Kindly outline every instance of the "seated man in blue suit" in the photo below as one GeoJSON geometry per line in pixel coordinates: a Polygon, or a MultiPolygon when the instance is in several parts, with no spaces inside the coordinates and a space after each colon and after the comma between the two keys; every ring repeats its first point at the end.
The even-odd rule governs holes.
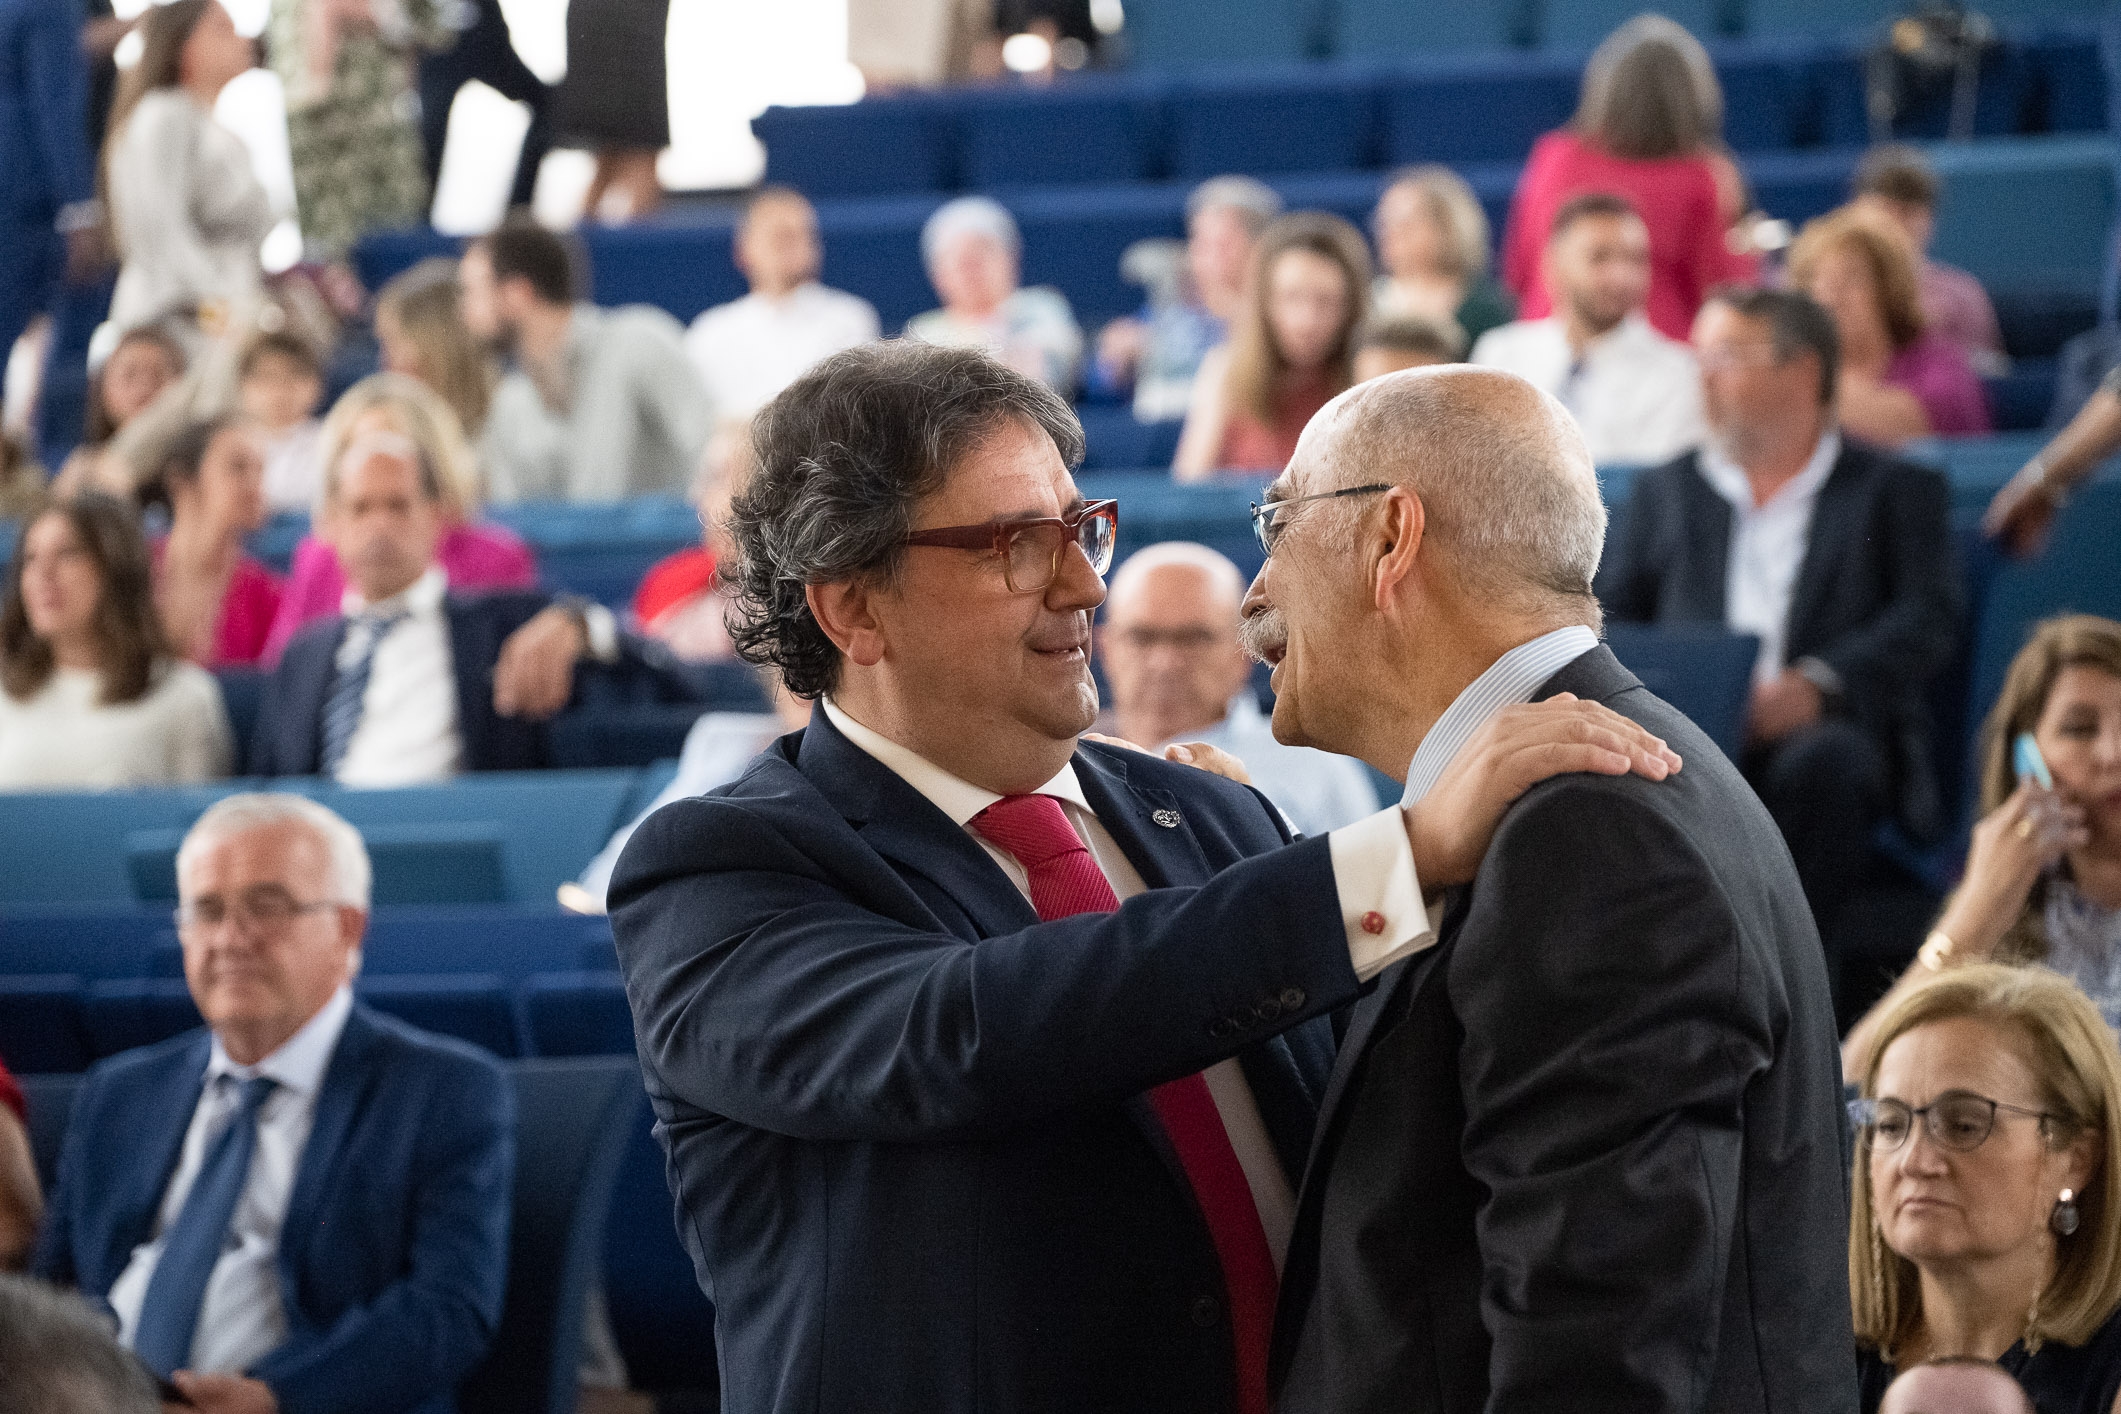
{"type": "Polygon", "coordinates": [[[265,687],[249,768],[258,775],[325,774],[348,786],[381,787],[441,781],[461,771],[538,769],[551,765],[545,722],[576,698],[578,686],[613,696],[684,702],[696,688],[658,647],[618,633],[609,610],[535,590],[453,595],[435,555],[445,525],[439,471],[420,445],[394,433],[357,436],[326,472],[320,534],[334,546],[350,585],[343,615],[313,624],[294,639],[265,687]]]}
{"type": "Polygon", "coordinates": [[[203,1410],[224,1414],[375,1414],[451,1410],[455,1386],[485,1354],[498,1322],[504,1289],[513,1162],[512,1096],[498,1063],[473,1047],[417,1031],[354,1003],[350,989],[366,921],[371,869],[359,833],[322,805],[294,795],[237,795],[217,803],[193,827],[178,853],[179,929],[187,981],[208,1028],[105,1060],[87,1075],[73,1109],[55,1192],[34,1262],[37,1273],[109,1308],[124,1342],[203,1410]]]}
{"type": "Polygon", "coordinates": [[[757,471],[731,513],[741,553],[734,638],[817,709],[727,788],[666,806],[637,829],[609,890],[618,948],[687,1244],[716,1309],[724,1410],[934,1414],[1264,1414],[1266,1350],[1278,1271],[1333,1039],[1328,1017],[1394,959],[1434,941],[1422,890],[1469,878],[1504,803],[1553,770],[1668,771],[1655,740],[1574,701],[1509,714],[1438,795],[1299,844],[1257,790],[1165,759],[1079,739],[1098,710],[1087,654],[1115,530],[1113,502],[1084,502],[1069,474],[1082,433],[1063,399],[983,354],[910,343],[868,345],[828,358],[769,405],[756,427],[757,471]]]}

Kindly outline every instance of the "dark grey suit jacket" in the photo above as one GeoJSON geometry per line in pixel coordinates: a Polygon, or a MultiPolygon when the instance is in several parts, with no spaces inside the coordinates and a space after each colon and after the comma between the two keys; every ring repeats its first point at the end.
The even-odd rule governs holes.
{"type": "Polygon", "coordinates": [[[1789,857],[1772,821],[1736,771],[1691,723],[1647,691],[1601,646],[1558,672],[1538,695],[1572,692],[1642,722],[1685,756],[1685,770],[1666,782],[1572,774],[1535,786],[1505,816],[1473,885],[1453,893],[1437,945],[1387,971],[1354,1012],[1323,1107],[1283,1283],[1272,1370],[1283,1414],[1473,1414],[1531,1410],[1639,1414],[1854,1414],[1855,1382],[1846,1271],[1847,1191],[1839,1138],[1838,1043],[1818,939],[1789,857]]]}

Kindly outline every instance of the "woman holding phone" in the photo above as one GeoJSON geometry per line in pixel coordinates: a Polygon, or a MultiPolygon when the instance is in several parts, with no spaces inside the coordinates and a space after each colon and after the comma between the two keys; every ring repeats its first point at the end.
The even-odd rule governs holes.
{"type": "Polygon", "coordinates": [[[2098,1006],[2109,1027],[2121,1032],[2121,622],[2079,614],[2040,623],[2014,660],[1984,729],[1981,778],[1982,818],[1973,831],[1965,874],[1911,967],[1887,996],[1851,1030],[1844,1044],[1844,1075],[1862,1075],[1868,1065],[1879,1019],[1914,985],[1939,972],[1974,961],[2043,965],[2074,980],[2098,1006]]]}

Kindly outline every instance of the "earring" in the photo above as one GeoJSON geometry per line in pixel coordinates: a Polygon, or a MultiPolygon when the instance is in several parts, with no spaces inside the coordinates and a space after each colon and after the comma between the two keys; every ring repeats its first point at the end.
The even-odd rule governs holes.
{"type": "Polygon", "coordinates": [[[2069,1237],[2077,1231],[2080,1223],[2079,1209],[2075,1199],[2074,1190],[2065,1188],[2060,1193],[2051,1213],[2050,1226],[2056,1234],[2062,1237],[2069,1237]]]}

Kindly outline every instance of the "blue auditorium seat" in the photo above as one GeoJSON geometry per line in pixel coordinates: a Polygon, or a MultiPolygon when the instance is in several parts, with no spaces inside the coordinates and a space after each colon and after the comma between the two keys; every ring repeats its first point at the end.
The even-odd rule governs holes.
{"type": "MultiPolygon", "coordinates": [[[[1549,49],[1590,50],[1622,24],[1646,9],[1641,0],[1548,0],[1543,6],[1539,42],[1549,49]]],[[[1654,10],[1685,26],[1693,35],[1705,40],[1719,34],[1736,33],[1743,21],[1743,5],[1729,0],[1658,0],[1654,10]]]]}
{"type": "Polygon", "coordinates": [[[1568,122],[1577,104],[1580,61],[1500,56],[1449,63],[1433,62],[1385,72],[1381,86],[1382,153],[1387,166],[1431,161],[1450,163],[1523,162],[1537,137],[1568,122]]]}
{"type": "Polygon", "coordinates": [[[506,979],[496,973],[364,975],[356,982],[357,997],[366,1004],[416,1027],[472,1043],[504,1059],[525,1055],[524,1029],[512,987],[506,979]]]}
{"type": "Polygon", "coordinates": [[[1387,57],[1455,51],[1477,51],[1535,44],[1539,27],[1540,0],[1457,0],[1453,3],[1410,3],[1406,0],[1343,0],[1334,8],[1333,54],[1345,58],[1387,57]]]}
{"type": "Polygon", "coordinates": [[[2100,55],[2097,31],[2066,30],[2035,34],[2027,37],[2026,50],[2035,70],[2042,129],[2051,133],[2105,131],[2110,121],[2108,74],[2100,55]]]}
{"type": "Polygon", "coordinates": [[[1026,284],[1049,284],[1066,292],[1078,321],[1092,337],[1098,326],[1110,318],[1139,309],[1142,292],[1122,279],[1120,257],[1131,244],[1146,238],[1183,238],[1185,199],[1193,183],[1187,182],[1013,192],[1007,200],[1024,238],[1023,268],[1026,284]]]}
{"type": "Polygon", "coordinates": [[[0,1060],[13,1073],[71,1072],[84,1069],[92,1058],[81,1014],[82,977],[74,974],[19,974],[0,976],[0,1060]]]}
{"type": "Polygon", "coordinates": [[[1238,62],[1302,61],[1326,52],[1326,36],[1320,33],[1319,0],[1130,0],[1125,9],[1126,36],[1137,66],[1162,70],[1238,62]]]}
{"type": "MultiPolygon", "coordinates": [[[[2052,360],[2072,340],[2098,323],[2099,291],[2095,281],[2088,278],[2063,282],[2017,278],[1990,291],[2006,353],[2015,361],[2052,360]]],[[[2050,375],[2056,371],[2051,361],[2047,366],[2050,375]]]]}
{"type": "Polygon", "coordinates": [[[1834,35],[1876,27],[1899,14],[1904,8],[1903,0],[1744,0],[1744,29],[1747,36],[1834,35]]]}
{"type": "Polygon", "coordinates": [[[617,966],[608,918],[556,912],[549,897],[536,903],[496,908],[395,908],[374,913],[364,945],[364,976],[372,978],[387,974],[490,973],[519,978],[536,973],[610,969],[617,966]]]}
{"type": "Polygon", "coordinates": [[[1047,88],[974,90],[965,95],[959,115],[959,182],[972,190],[1045,185],[1124,182],[1150,179],[1161,175],[1163,111],[1159,86],[1139,78],[1120,80],[1086,74],[1047,88]]]}
{"type": "Polygon", "coordinates": [[[2053,399],[2056,380],[2055,360],[2047,359],[2018,359],[2007,374],[1983,379],[1994,427],[2000,432],[2038,429],[2042,426],[2053,399]]]}
{"type": "Polygon", "coordinates": [[[1082,407],[1077,410],[1086,438],[1086,456],[1082,467],[1087,470],[1156,469],[1167,471],[1175,454],[1183,421],[1143,422],[1136,419],[1130,407],[1082,407]]]}
{"type": "Polygon", "coordinates": [[[569,713],[553,721],[549,733],[553,764],[564,769],[641,766],[680,754],[688,731],[706,709],[698,704],[643,704],[630,707],[569,713]]]}
{"type": "Polygon", "coordinates": [[[2115,217],[2115,170],[2113,141],[2107,136],[2057,135],[2044,137],[1938,145],[1927,150],[1944,186],[1933,250],[1936,258],[1965,268],[1995,291],[2007,286],[2039,285],[2094,287],[2108,257],[2108,241],[2115,217]]]}
{"type": "Polygon", "coordinates": [[[521,990],[533,1053],[544,1056],[634,1055],[632,1019],[621,975],[615,970],[542,973],[526,979],[521,990]]]}
{"type": "Polygon", "coordinates": [[[960,100],[948,93],[894,96],[839,106],[770,107],[752,120],[752,130],[766,149],[766,182],[792,186],[812,197],[863,196],[950,190],[956,185],[955,142],[960,100]]]}
{"type": "Polygon", "coordinates": [[[634,1388],[661,1394],[683,1391],[713,1391],[719,1383],[714,1358],[714,1310],[698,1283],[692,1262],[678,1236],[675,1202],[666,1178],[664,1153],[645,1114],[625,1134],[603,1257],[606,1302],[614,1334],[634,1388]]]}
{"type": "Polygon", "coordinates": [[[460,1386],[457,1405],[465,1414],[569,1414],[576,1408],[585,1299],[600,1275],[615,1182],[630,1133],[644,1116],[645,1102],[635,1063],[625,1056],[519,1061],[510,1068],[515,1087],[517,1161],[513,1188],[508,1278],[501,1318],[488,1359],[460,1386]]]}
{"type": "Polygon", "coordinates": [[[62,1074],[27,1074],[18,1077],[27,1102],[28,1130],[32,1156],[42,1188],[48,1195],[55,1184],[71,1109],[80,1084],[80,1076],[75,1073],[62,1074]]]}
{"type": "Polygon", "coordinates": [[[214,800],[244,784],[226,781],[216,786],[127,791],[0,795],[0,859],[36,862],[36,867],[0,868],[0,905],[100,901],[116,904],[134,897],[125,840],[134,831],[186,828],[214,800]]]}
{"type": "Polygon", "coordinates": [[[2121,482],[2104,479],[2081,489],[2058,519],[2054,535],[2043,553],[2031,561],[2005,563],[1998,569],[1975,634],[1972,701],[1984,705],[1995,702],[2009,663],[2037,621],[2065,612],[2083,612],[2121,619],[2121,574],[2115,573],[2115,547],[2121,544],[2121,482]]]}
{"type": "Polygon", "coordinates": [[[1745,713],[1760,639],[1753,635],[1730,634],[1722,629],[1613,623],[1606,626],[1606,642],[1617,658],[1653,692],[1691,719],[1732,762],[1738,760],[1743,746],[1745,713]]]}
{"type": "Polygon", "coordinates": [[[99,1059],[128,1050],[162,1041],[203,1024],[184,981],[168,979],[120,979],[91,983],[82,1000],[82,1017],[92,1059],[99,1059]]]}
{"type": "MultiPolygon", "coordinates": [[[[379,905],[453,903],[500,903],[510,899],[506,862],[508,835],[499,821],[442,821],[407,823],[365,823],[360,826],[373,868],[373,901],[379,905]]],[[[183,830],[128,831],[125,845],[134,896],[143,902],[175,902],[177,895],[175,860],[183,830]]]]}
{"type": "Polygon", "coordinates": [[[1250,67],[1191,74],[1174,81],[1169,115],[1171,172],[1177,177],[1199,179],[1234,171],[1260,175],[1357,169],[1373,166],[1376,101],[1375,78],[1366,71],[1336,65],[1306,69],[1250,67]]]}
{"type": "MultiPolygon", "coordinates": [[[[151,976],[150,960],[162,945],[175,945],[174,924],[170,909],[162,907],[145,908],[125,900],[60,903],[0,903],[0,975],[74,973],[86,978],[151,976]]],[[[72,840],[61,847],[74,848],[72,840]]]]}

